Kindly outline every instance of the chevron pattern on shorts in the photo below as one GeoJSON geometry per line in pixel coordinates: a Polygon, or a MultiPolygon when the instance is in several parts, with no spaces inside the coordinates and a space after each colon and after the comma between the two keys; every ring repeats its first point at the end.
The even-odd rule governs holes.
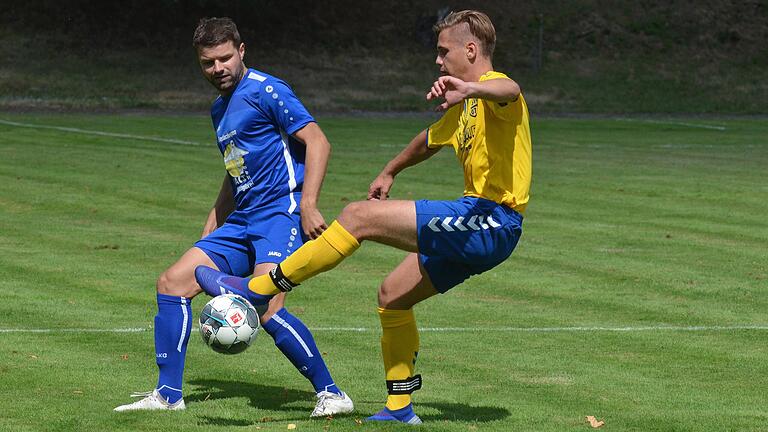
{"type": "Polygon", "coordinates": [[[449,232],[460,231],[462,232],[470,230],[477,231],[500,227],[501,225],[490,216],[480,215],[474,215],[467,219],[463,217],[433,217],[428,224],[428,227],[435,232],[449,232]]]}

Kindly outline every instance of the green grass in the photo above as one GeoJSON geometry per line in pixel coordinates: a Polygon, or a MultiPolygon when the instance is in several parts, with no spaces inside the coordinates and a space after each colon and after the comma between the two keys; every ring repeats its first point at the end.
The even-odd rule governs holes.
{"type": "MultiPolygon", "coordinates": [[[[591,430],[583,418],[594,414],[611,431],[759,431],[768,429],[768,329],[768,248],[767,122],[763,120],[671,119],[618,120],[534,119],[534,188],[519,247],[504,265],[416,308],[420,327],[485,328],[489,330],[422,332],[418,370],[425,378],[425,388],[415,394],[417,410],[427,425],[417,430],[460,431],[485,430],[565,431],[591,430]]],[[[198,237],[223,173],[206,116],[3,115],[1,120],[189,141],[187,145],[0,124],[0,329],[55,329],[50,333],[0,332],[0,430],[26,431],[113,430],[283,430],[295,423],[298,430],[412,430],[402,425],[359,425],[355,421],[380,409],[384,396],[375,302],[377,285],[405,253],[369,243],[335,270],[306,283],[292,295],[288,306],[312,328],[336,381],[354,397],[358,410],[353,416],[316,421],[306,419],[315,401],[309,385],[282,357],[264,333],[247,353],[229,358],[206,349],[193,333],[185,373],[187,412],[114,414],[110,409],[127,401],[130,391],[151,389],[156,379],[152,330],[133,333],[70,332],[65,329],[150,328],[155,311],[154,280],[198,237]],[[328,329],[361,326],[361,332],[328,329]]],[[[367,186],[383,164],[429,122],[429,118],[326,118],[319,121],[335,146],[320,205],[328,221],[350,200],[364,198],[367,186]]],[[[454,156],[447,150],[401,175],[395,184],[394,197],[449,199],[460,194],[462,178],[454,156]]],[[[192,304],[196,314],[206,301],[201,296],[192,304]]]]}

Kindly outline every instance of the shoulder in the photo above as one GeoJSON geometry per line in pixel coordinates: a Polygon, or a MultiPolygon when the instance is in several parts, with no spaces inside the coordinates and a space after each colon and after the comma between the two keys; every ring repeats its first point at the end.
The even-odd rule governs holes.
{"type": "MultiPolygon", "coordinates": [[[[495,115],[503,120],[507,120],[511,118],[515,118],[515,113],[520,110],[520,106],[524,104],[521,91],[516,99],[505,102],[495,102],[491,100],[483,100],[484,104],[491,108],[495,115]]],[[[504,73],[491,70],[482,75],[479,81],[486,81],[502,79],[513,81],[512,79],[504,73]]]]}
{"type": "Polygon", "coordinates": [[[277,99],[284,93],[291,91],[287,83],[279,78],[250,68],[246,73],[243,79],[246,80],[246,84],[248,88],[247,93],[252,97],[258,100],[262,100],[277,99]]]}
{"type": "Polygon", "coordinates": [[[481,76],[479,81],[484,81],[496,79],[510,79],[507,75],[501,72],[492,70],[487,72],[481,76]]]}

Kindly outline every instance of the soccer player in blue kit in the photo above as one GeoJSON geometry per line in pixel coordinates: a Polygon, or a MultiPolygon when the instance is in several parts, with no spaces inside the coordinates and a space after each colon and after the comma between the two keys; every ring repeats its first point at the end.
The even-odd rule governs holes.
{"type": "MultiPolygon", "coordinates": [[[[204,77],[220,92],[211,109],[213,124],[227,173],[214,206],[209,215],[200,240],[158,278],[157,285],[158,312],[155,318],[155,346],[159,377],[156,388],[151,392],[133,394],[143,399],[117,407],[115,411],[146,410],[178,410],[186,408],[182,396],[182,382],[185,358],[191,327],[191,299],[202,291],[194,276],[194,269],[201,264],[235,275],[266,274],[302,244],[303,238],[316,239],[327,227],[316,205],[330,152],[330,144],[317,124],[286,83],[274,77],[246,67],[243,61],[245,49],[234,22],[228,18],[207,18],[200,21],[192,39],[204,77]]],[[[277,295],[259,310],[262,325],[280,350],[313,385],[318,399],[311,418],[351,412],[354,404],[335,384],[307,327],[284,308],[285,295],[277,295]]],[[[216,296],[222,292],[208,292],[216,296]]]]}

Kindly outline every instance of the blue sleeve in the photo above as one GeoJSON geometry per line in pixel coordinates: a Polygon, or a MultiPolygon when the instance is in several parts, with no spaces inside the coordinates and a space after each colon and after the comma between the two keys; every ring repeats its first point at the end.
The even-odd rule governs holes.
{"type": "Polygon", "coordinates": [[[293,92],[291,88],[283,81],[270,79],[264,82],[260,89],[259,102],[263,111],[273,120],[288,134],[292,135],[309,123],[315,121],[293,92]]]}

